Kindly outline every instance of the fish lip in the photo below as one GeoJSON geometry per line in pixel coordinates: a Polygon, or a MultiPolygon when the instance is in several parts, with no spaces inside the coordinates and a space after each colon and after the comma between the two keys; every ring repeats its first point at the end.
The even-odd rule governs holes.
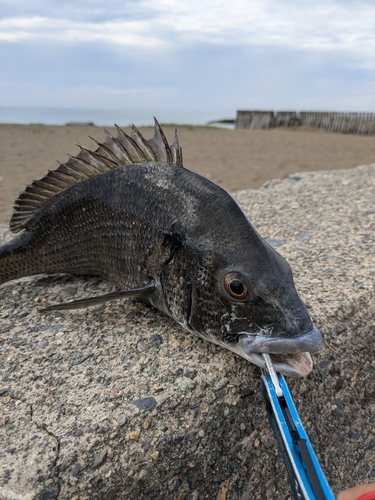
{"type": "Polygon", "coordinates": [[[297,336],[291,337],[267,337],[263,335],[254,335],[244,332],[241,333],[237,342],[237,351],[241,356],[264,369],[265,363],[262,357],[261,353],[266,353],[270,354],[275,370],[287,376],[300,377],[306,376],[311,372],[313,365],[310,352],[320,349],[323,341],[321,332],[313,325],[313,328],[297,336]]]}
{"type": "MultiPolygon", "coordinates": [[[[301,352],[288,355],[284,355],[270,354],[275,371],[282,373],[284,375],[294,377],[303,377],[308,375],[312,371],[313,363],[310,353],[306,352],[301,352]]],[[[250,352],[245,352],[243,348],[236,343],[229,346],[229,349],[236,353],[247,360],[265,370],[266,368],[265,361],[260,353],[250,352]]]]}
{"type": "Polygon", "coordinates": [[[297,336],[289,337],[269,337],[262,335],[253,335],[246,332],[240,332],[238,341],[237,342],[240,348],[242,348],[245,353],[264,353],[285,355],[306,352],[313,352],[319,350],[322,346],[323,340],[321,332],[314,326],[308,331],[297,336]]]}
{"type": "MultiPolygon", "coordinates": [[[[312,370],[313,366],[313,362],[310,353],[306,352],[303,352],[298,354],[293,354],[287,357],[283,360],[279,360],[271,354],[271,358],[275,371],[287,376],[296,377],[303,377],[308,375],[312,370]]],[[[259,366],[263,369],[266,369],[265,362],[260,354],[255,353],[252,355],[257,357],[252,360],[259,366]]]]}

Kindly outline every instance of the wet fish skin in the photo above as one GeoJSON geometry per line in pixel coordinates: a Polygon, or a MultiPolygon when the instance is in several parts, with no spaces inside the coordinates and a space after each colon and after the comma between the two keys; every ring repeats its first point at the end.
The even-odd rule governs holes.
{"type": "MultiPolygon", "coordinates": [[[[28,207],[32,203],[26,194],[18,204],[26,206],[26,214],[18,215],[24,230],[10,242],[0,246],[0,284],[24,276],[42,273],[68,273],[76,275],[99,275],[113,283],[122,290],[138,289],[134,295],[172,317],[186,329],[227,348],[262,366],[261,351],[284,355],[319,349],[322,342],[321,334],[314,326],[295,289],[290,268],[286,261],[260,237],[231,196],[224,190],[207,179],[182,167],[174,154],[164,155],[169,161],[145,161],[112,167],[108,170],[77,181],[50,197],[28,215],[28,207]],[[233,277],[241,291],[241,282],[247,291],[246,297],[235,297],[229,293],[225,282],[233,277]]],[[[288,375],[305,375],[312,368],[307,357],[297,368],[284,363],[276,368],[288,375]]],[[[165,142],[158,127],[153,141],[146,145],[146,157],[157,157],[165,142]]],[[[107,160],[120,146],[107,135],[105,146],[109,149],[107,160]]],[[[38,189],[48,190],[48,181],[38,182],[30,196],[38,195],[38,189]]],[[[136,135],[133,143],[142,150],[142,139],[136,135]]],[[[95,158],[84,152],[86,161],[96,162],[95,158]]]]}

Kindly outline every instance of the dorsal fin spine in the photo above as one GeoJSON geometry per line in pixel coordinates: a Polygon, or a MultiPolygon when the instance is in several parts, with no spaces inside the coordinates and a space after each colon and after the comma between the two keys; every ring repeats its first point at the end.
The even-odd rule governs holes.
{"type": "Polygon", "coordinates": [[[128,164],[132,163],[131,157],[129,155],[127,151],[121,143],[117,138],[118,137],[112,137],[113,143],[116,148],[117,148],[118,152],[118,154],[121,158],[124,163],[124,164],[128,164]]]}
{"type": "Polygon", "coordinates": [[[50,184],[52,184],[60,188],[60,190],[65,188],[64,187],[65,183],[65,179],[61,177],[63,176],[63,174],[56,171],[49,171],[48,177],[49,179],[50,184]]]}
{"type": "Polygon", "coordinates": [[[183,165],[182,149],[179,145],[179,142],[177,130],[175,127],[174,138],[170,147],[172,152],[173,158],[173,163],[177,165],[183,165]]]}
{"type": "MultiPolygon", "coordinates": [[[[35,185],[41,192],[41,190],[50,192],[55,193],[53,192],[59,191],[54,187],[56,186],[51,186],[51,184],[47,183],[42,180],[41,181],[37,181],[36,180],[35,185]]],[[[34,190],[29,190],[31,189],[26,188],[25,192],[34,192],[34,190]]]]}
{"type": "Polygon", "coordinates": [[[34,193],[21,193],[19,197],[15,202],[15,204],[17,204],[21,202],[26,196],[27,200],[44,201],[44,197],[42,195],[34,193]]]}
{"type": "Polygon", "coordinates": [[[148,141],[151,147],[156,153],[159,159],[163,158],[166,163],[173,163],[173,156],[171,150],[169,146],[166,138],[158,122],[154,116],[155,130],[154,135],[152,139],[148,141]]]}
{"type": "MultiPolygon", "coordinates": [[[[71,168],[78,169],[82,172],[84,172],[86,176],[90,176],[100,174],[100,171],[82,159],[83,158],[76,157],[69,155],[69,159],[67,163],[68,163],[71,168]]],[[[56,171],[57,175],[61,173],[56,171]]],[[[51,178],[53,178],[52,175],[51,178]]],[[[59,179],[58,177],[57,180],[59,179]]]]}
{"type": "MultiPolygon", "coordinates": [[[[82,175],[80,175],[80,173],[75,171],[69,163],[67,161],[67,163],[59,168],[59,171],[61,168],[61,172],[64,174],[77,180],[81,180],[82,179],[82,175]]],[[[36,186],[39,186],[37,185],[39,184],[35,183],[36,186]]],[[[46,182],[48,182],[48,181],[46,178],[46,182]]],[[[44,181],[40,181],[38,182],[42,182],[44,181]]]]}
{"type": "Polygon", "coordinates": [[[134,141],[138,146],[141,151],[143,151],[144,156],[147,161],[155,162],[156,160],[154,153],[148,143],[144,138],[135,125],[132,125],[132,129],[131,136],[134,141]]]}
{"type": "Polygon", "coordinates": [[[102,173],[102,169],[98,168],[97,165],[97,160],[90,155],[91,151],[87,150],[82,146],[78,144],[77,144],[80,149],[80,153],[76,156],[70,158],[73,160],[73,159],[81,164],[84,164],[84,168],[88,168],[93,171],[98,175],[102,173]]]}
{"type": "Polygon", "coordinates": [[[90,136],[89,136],[98,146],[98,148],[96,152],[99,156],[103,157],[111,161],[115,164],[118,165],[119,161],[120,161],[118,157],[108,148],[106,147],[105,143],[101,143],[90,136]]]}
{"type": "MultiPolygon", "coordinates": [[[[58,175],[58,179],[61,180],[63,186],[65,185],[65,188],[67,183],[74,183],[74,179],[68,174],[66,174],[61,170],[59,170],[54,173],[57,175],[58,175]]],[[[50,179],[50,176],[48,176],[48,179],[50,179]]],[[[60,189],[64,189],[64,187],[60,187],[62,188],[60,189]]],[[[33,185],[34,184],[30,185],[33,186],[33,185]]],[[[54,178],[55,180],[55,175],[54,178]]]]}
{"type": "Polygon", "coordinates": [[[123,131],[120,127],[116,126],[118,133],[117,138],[128,152],[129,155],[133,163],[142,162],[147,160],[144,154],[138,146],[130,136],[123,131]]]}
{"type": "MultiPolygon", "coordinates": [[[[68,161],[66,165],[68,168],[68,175],[78,180],[83,180],[88,177],[87,176],[82,170],[82,169],[77,168],[77,166],[75,163],[71,162],[68,161]]],[[[52,184],[49,179],[48,180],[48,184],[50,185],[52,184]]]]}
{"type": "Polygon", "coordinates": [[[112,136],[108,130],[104,129],[106,137],[105,141],[101,145],[111,152],[117,160],[118,164],[129,164],[133,162],[127,151],[121,143],[116,137],[112,136]]]}
{"type": "Polygon", "coordinates": [[[86,160],[89,165],[94,164],[95,167],[102,173],[113,167],[110,166],[115,164],[113,162],[109,163],[109,160],[98,154],[97,151],[93,152],[82,146],[80,146],[81,150],[78,156],[79,157],[82,152],[82,157],[86,160]]]}

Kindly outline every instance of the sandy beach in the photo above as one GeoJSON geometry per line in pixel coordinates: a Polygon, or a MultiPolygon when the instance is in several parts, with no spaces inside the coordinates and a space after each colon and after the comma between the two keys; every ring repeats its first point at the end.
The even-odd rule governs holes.
{"type": "MultiPolygon", "coordinates": [[[[375,162],[375,137],[332,133],[310,129],[275,129],[270,131],[248,130],[232,130],[209,127],[198,127],[178,126],[180,144],[183,148],[184,164],[187,168],[201,173],[231,192],[243,189],[258,188],[268,180],[279,178],[298,172],[344,169],[375,162]]],[[[48,170],[57,168],[56,160],[64,162],[68,159],[67,153],[74,155],[78,153],[77,143],[95,150],[96,146],[89,136],[101,141],[105,139],[102,127],[76,125],[62,126],[28,125],[0,125],[0,223],[8,223],[14,201],[27,184],[44,176],[48,170]]],[[[169,142],[173,137],[174,127],[165,125],[164,129],[169,142]]],[[[146,138],[151,138],[154,129],[148,127],[140,129],[146,138]]],[[[115,133],[115,128],[108,127],[110,133],[115,133]]],[[[129,133],[129,127],[123,127],[129,133]]]]}

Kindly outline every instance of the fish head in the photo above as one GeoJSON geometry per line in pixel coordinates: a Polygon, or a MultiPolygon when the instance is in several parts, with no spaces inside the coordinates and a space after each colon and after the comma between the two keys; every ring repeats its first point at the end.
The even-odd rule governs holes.
{"type": "Polygon", "coordinates": [[[172,221],[170,232],[165,235],[164,244],[168,257],[163,263],[161,284],[168,313],[186,328],[193,331],[205,339],[231,350],[257,365],[264,367],[262,353],[270,354],[276,370],[286,375],[297,376],[307,375],[312,370],[312,360],[309,353],[318,350],[322,344],[322,335],[313,324],[306,308],[299,297],[294,284],[291,268],[284,258],[261,237],[232,197],[210,181],[185,170],[183,175],[179,175],[180,188],[178,200],[181,207],[181,215],[172,221]]]}
{"type": "Polygon", "coordinates": [[[226,252],[206,257],[204,269],[211,268],[210,272],[203,273],[195,280],[196,288],[192,295],[193,299],[190,316],[190,323],[194,329],[204,337],[233,351],[260,367],[264,367],[262,353],[270,354],[276,370],[288,376],[306,376],[313,367],[310,353],[319,349],[322,345],[322,334],[313,324],[306,308],[299,297],[294,284],[291,268],[285,259],[266,242],[259,237],[259,241],[244,249],[226,252]],[[204,287],[208,287],[212,293],[208,293],[203,290],[204,276],[214,277],[210,284],[207,279],[204,287]]]}

